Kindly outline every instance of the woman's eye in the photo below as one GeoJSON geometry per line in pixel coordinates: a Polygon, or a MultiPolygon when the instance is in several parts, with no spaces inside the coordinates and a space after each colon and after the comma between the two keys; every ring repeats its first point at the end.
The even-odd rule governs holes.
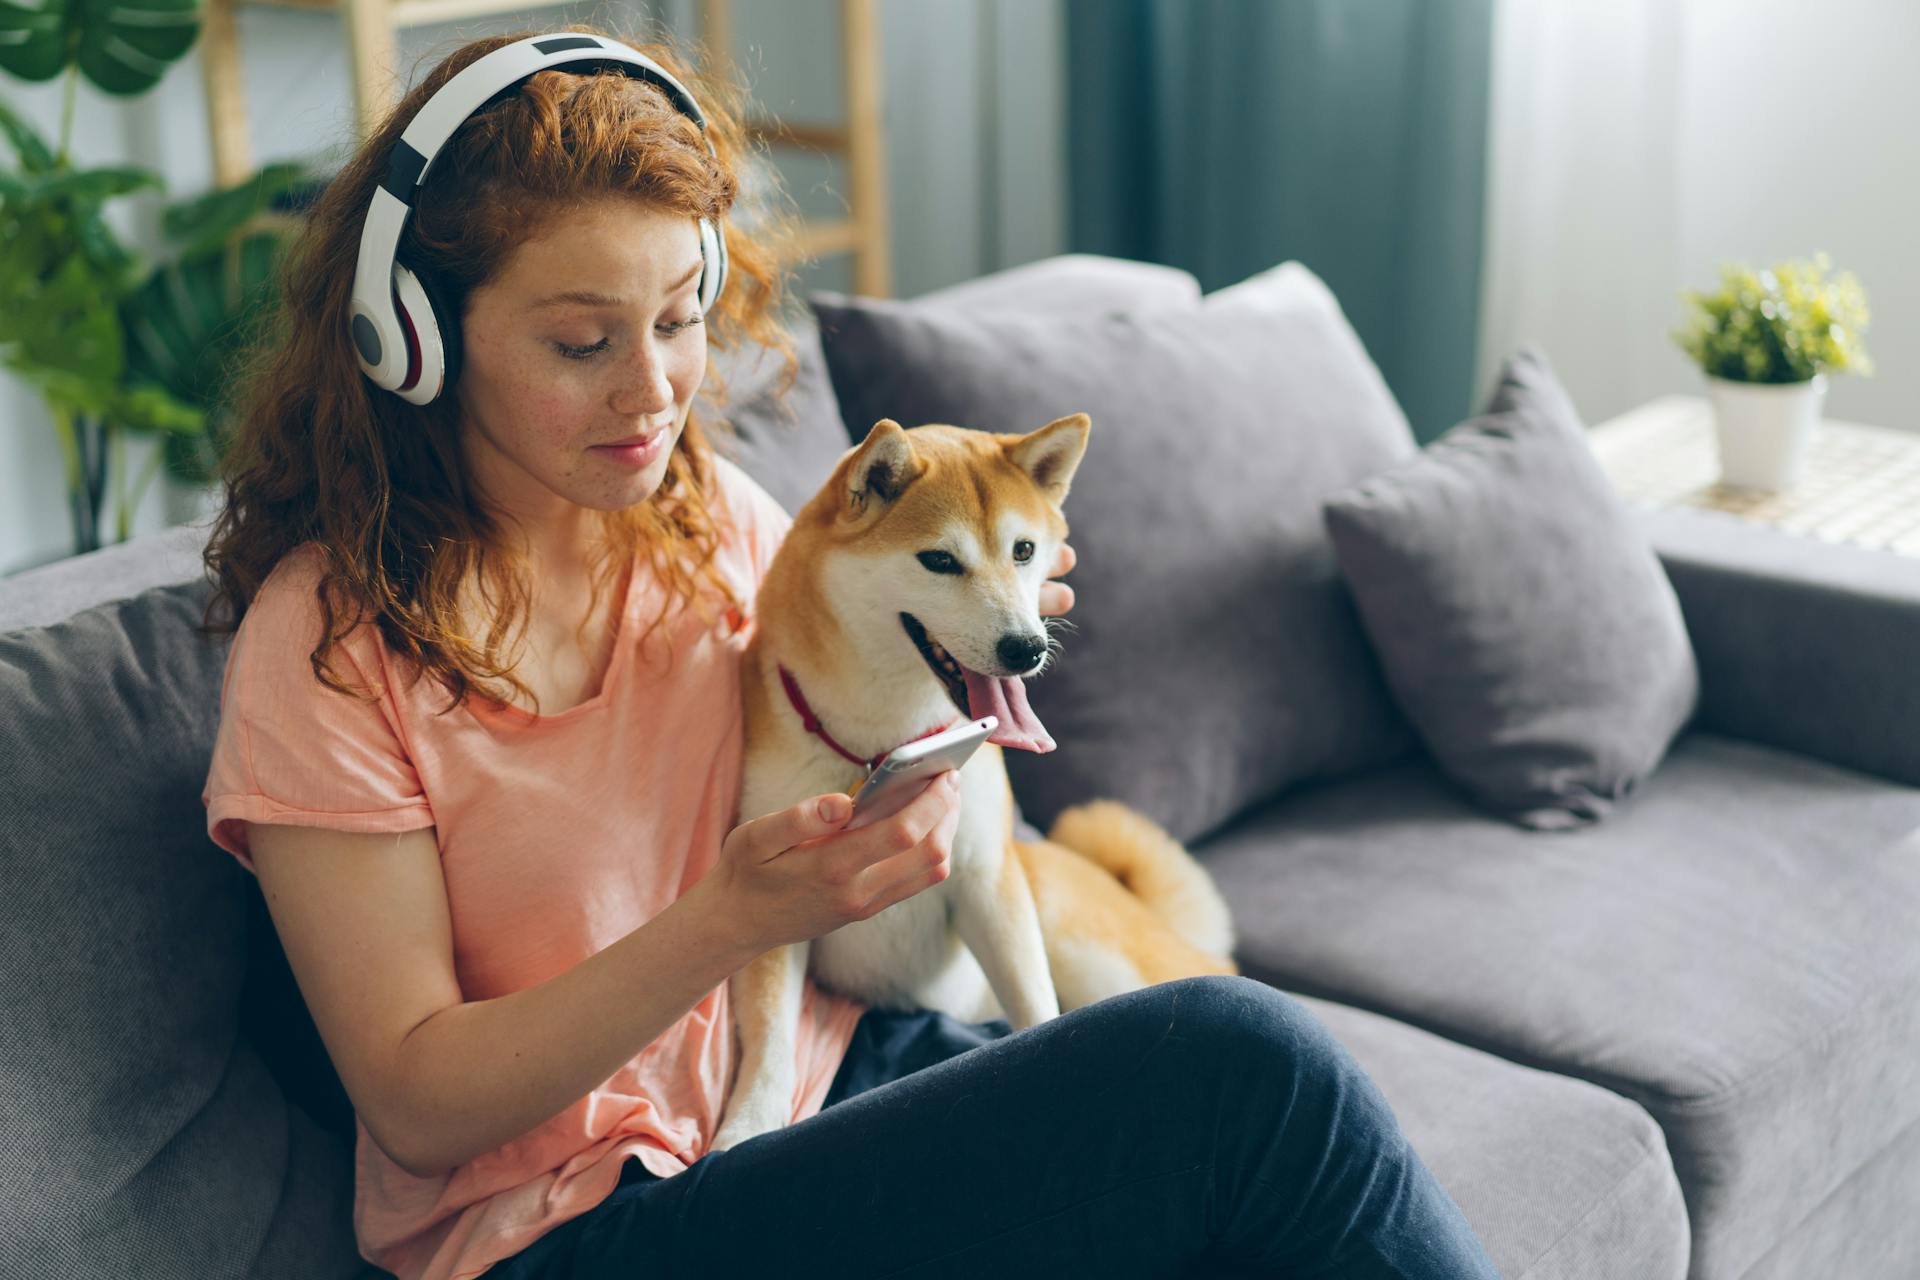
{"type": "Polygon", "coordinates": [[[1015,542],[1013,550],[1013,557],[1016,563],[1026,564],[1033,558],[1035,549],[1034,542],[1023,539],[1015,542]]]}
{"type": "Polygon", "coordinates": [[[963,567],[955,557],[943,551],[929,551],[918,553],[917,557],[924,567],[935,573],[946,574],[959,574],[963,572],[963,567]]]}
{"type": "MultiPolygon", "coordinates": [[[[557,342],[552,344],[558,353],[565,358],[576,360],[587,360],[610,347],[610,338],[604,338],[589,346],[579,346],[557,342]]],[[[675,337],[703,323],[704,317],[698,313],[685,319],[657,326],[657,331],[665,338],[675,337]]]]}

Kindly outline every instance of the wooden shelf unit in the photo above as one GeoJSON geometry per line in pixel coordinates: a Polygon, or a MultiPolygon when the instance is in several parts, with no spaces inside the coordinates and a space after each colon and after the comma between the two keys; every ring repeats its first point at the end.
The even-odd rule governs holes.
{"type": "MultiPolygon", "coordinates": [[[[856,293],[885,297],[891,294],[891,252],[888,232],[876,0],[838,0],[846,116],[843,124],[797,124],[760,116],[746,122],[751,135],[769,145],[813,150],[841,156],[849,185],[847,218],[806,220],[794,252],[797,261],[850,253],[856,293]]],[[[409,27],[522,12],[547,5],[526,0],[247,0],[287,7],[339,12],[353,77],[356,114],[361,136],[398,100],[397,33],[409,27]]],[[[254,170],[245,102],[242,56],[233,12],[239,0],[205,0],[201,46],[216,184],[223,187],[245,180],[254,170]]],[[[732,22],[728,0],[700,0],[701,39],[712,49],[731,50],[732,22]]]]}

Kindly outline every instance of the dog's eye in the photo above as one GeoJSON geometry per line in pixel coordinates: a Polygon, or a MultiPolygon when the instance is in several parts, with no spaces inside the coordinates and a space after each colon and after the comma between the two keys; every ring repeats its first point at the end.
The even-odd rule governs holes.
{"type": "Polygon", "coordinates": [[[1022,564],[1028,563],[1032,559],[1035,549],[1034,543],[1030,540],[1020,539],[1014,545],[1013,554],[1014,562],[1022,564]]]}
{"type": "Polygon", "coordinates": [[[935,573],[948,574],[961,574],[964,568],[952,554],[942,551],[927,551],[919,553],[917,557],[924,567],[935,573]]]}

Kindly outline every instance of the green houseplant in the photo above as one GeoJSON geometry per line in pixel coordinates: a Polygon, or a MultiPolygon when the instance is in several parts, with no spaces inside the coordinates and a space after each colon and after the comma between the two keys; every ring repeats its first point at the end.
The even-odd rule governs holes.
{"type": "Polygon", "coordinates": [[[134,96],[150,90],[198,36],[198,0],[58,0],[35,10],[0,5],[0,69],[30,81],[66,76],[59,140],[52,146],[17,113],[0,102],[0,129],[14,162],[0,169],[0,362],[38,392],[48,407],[62,446],[76,554],[104,545],[111,483],[114,541],[128,537],[132,514],[161,461],[186,484],[206,484],[221,445],[215,409],[221,369],[272,292],[272,269],[287,228],[264,212],[305,181],[302,165],[274,165],[233,188],[170,204],[163,212],[164,253],[153,264],[123,246],[102,214],[108,201],[164,187],[158,175],[136,167],[75,168],[70,158],[74,97],[80,76],[111,95],[134,96]],[[131,432],[160,438],[141,476],[129,486],[124,440],[131,432]]]}
{"type": "Polygon", "coordinates": [[[1718,291],[1683,291],[1689,316],[1673,337],[1704,372],[1713,406],[1723,482],[1738,487],[1776,491],[1791,487],[1803,470],[1807,447],[1820,419],[1830,373],[1871,373],[1871,363],[1860,340],[1870,318],[1864,293],[1851,271],[1828,280],[1831,262],[1824,252],[1809,260],[1792,260],[1758,271],[1745,264],[1724,264],[1718,291]]]}

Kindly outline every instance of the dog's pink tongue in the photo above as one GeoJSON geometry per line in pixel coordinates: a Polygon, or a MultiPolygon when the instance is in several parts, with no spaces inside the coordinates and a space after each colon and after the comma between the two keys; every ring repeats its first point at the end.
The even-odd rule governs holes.
{"type": "Polygon", "coordinates": [[[1017,677],[988,677],[963,666],[971,716],[976,720],[991,714],[999,719],[999,726],[987,741],[1006,747],[1044,753],[1054,751],[1056,744],[1031,710],[1027,700],[1023,681],[1017,677]]]}

